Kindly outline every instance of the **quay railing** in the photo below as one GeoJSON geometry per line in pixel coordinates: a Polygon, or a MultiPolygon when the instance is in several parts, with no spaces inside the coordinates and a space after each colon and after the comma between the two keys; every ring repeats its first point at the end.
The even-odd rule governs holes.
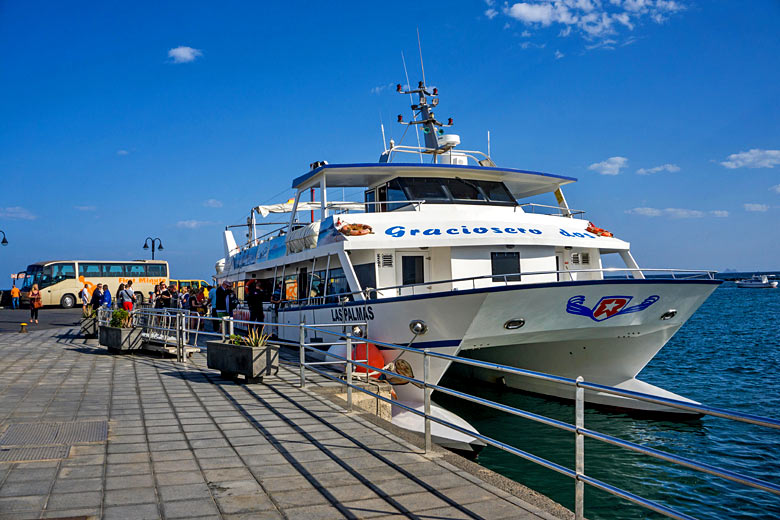
{"type": "Polygon", "coordinates": [[[426,453],[432,450],[431,426],[434,422],[501,450],[571,478],[575,485],[575,520],[584,520],[584,496],[585,484],[670,518],[685,520],[697,520],[693,516],[590,476],[585,471],[585,437],[780,496],[780,485],[658,449],[649,447],[587,428],[585,424],[585,391],[599,392],[709,416],[780,430],[780,420],[632,391],[586,381],[581,376],[575,379],[411,347],[413,342],[424,330],[411,327],[415,333],[414,340],[405,346],[367,338],[368,323],[359,321],[321,324],[261,322],[234,319],[229,317],[216,318],[185,313],[175,309],[142,309],[133,313],[138,316],[163,315],[170,310],[177,316],[187,316],[175,320],[175,336],[181,345],[184,337],[192,338],[202,334],[224,338],[242,328],[264,327],[298,329],[297,341],[273,339],[269,343],[298,348],[299,384],[304,389],[307,384],[306,369],[346,387],[347,410],[352,411],[354,390],[370,395],[379,400],[422,417],[424,422],[424,445],[426,453]],[[569,423],[440,385],[431,378],[431,359],[487,369],[501,373],[530,378],[572,387],[575,401],[574,423],[569,423]],[[431,395],[433,391],[569,432],[575,436],[575,461],[573,469],[510,445],[498,439],[473,431],[431,414],[431,395]],[[368,364],[367,359],[354,359],[353,348],[359,342],[422,356],[423,378],[419,379],[368,364]],[[371,374],[399,379],[423,387],[423,411],[384,396],[356,383],[356,367],[366,371],[358,376],[367,380],[371,374]],[[219,332],[200,331],[200,326],[208,321],[219,324],[219,332]],[[326,356],[324,361],[306,360],[308,351],[315,351],[326,356]],[[346,355],[320,349],[343,344],[346,355]],[[307,332],[323,335],[316,341],[306,340],[307,332]],[[333,368],[342,365],[344,373],[333,368]],[[326,335],[334,340],[325,342],[326,335]],[[186,326],[193,323],[195,328],[191,329],[186,326]]]}

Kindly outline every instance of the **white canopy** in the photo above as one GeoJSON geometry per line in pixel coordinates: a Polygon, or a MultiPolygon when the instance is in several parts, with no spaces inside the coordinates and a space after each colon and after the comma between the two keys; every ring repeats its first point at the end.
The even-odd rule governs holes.
{"type": "MultiPolygon", "coordinates": [[[[288,213],[292,212],[293,206],[293,202],[289,201],[285,203],[258,206],[252,209],[263,217],[267,216],[271,213],[288,213]]],[[[337,207],[341,209],[356,210],[364,210],[364,204],[356,202],[335,201],[327,203],[328,208],[337,207]]],[[[297,211],[307,211],[318,210],[322,207],[320,202],[309,202],[299,201],[297,207],[297,211]]]]}

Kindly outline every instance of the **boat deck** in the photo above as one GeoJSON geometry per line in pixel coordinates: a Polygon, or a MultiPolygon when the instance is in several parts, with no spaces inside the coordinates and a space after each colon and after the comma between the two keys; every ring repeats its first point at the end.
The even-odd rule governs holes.
{"type": "Polygon", "coordinates": [[[548,519],[571,515],[567,510],[530,491],[522,499],[485,481],[498,476],[484,469],[477,475],[447,461],[451,456],[438,451],[425,456],[421,449],[357,413],[348,413],[316,391],[317,379],[305,390],[298,388],[293,367],[283,366],[278,377],[267,378],[265,384],[240,385],[220,379],[217,372],[205,368],[204,353],[195,354],[186,365],[148,355],[110,355],[93,341],[74,338],[78,328],[64,328],[0,334],[0,356],[4,362],[0,377],[0,518],[315,518],[431,518],[548,519]]]}

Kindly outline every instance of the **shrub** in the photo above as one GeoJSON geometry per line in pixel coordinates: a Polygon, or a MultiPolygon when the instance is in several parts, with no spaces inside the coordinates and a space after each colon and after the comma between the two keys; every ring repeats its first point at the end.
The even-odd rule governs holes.
{"type": "Polygon", "coordinates": [[[113,311],[109,326],[117,328],[127,328],[131,326],[131,316],[129,312],[122,309],[113,311]]]}

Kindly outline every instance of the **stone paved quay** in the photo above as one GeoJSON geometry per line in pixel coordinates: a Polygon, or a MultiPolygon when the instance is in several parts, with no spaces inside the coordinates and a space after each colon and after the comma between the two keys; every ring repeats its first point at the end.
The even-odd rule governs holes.
{"type": "Polygon", "coordinates": [[[322,395],[298,388],[292,367],[282,367],[280,377],[266,378],[266,384],[240,385],[220,379],[215,371],[207,370],[202,353],[186,364],[144,355],[110,356],[104,348],[74,336],[75,328],[0,334],[0,519],[61,518],[149,519],[168,518],[334,519],[339,518],[502,519],[553,519],[552,515],[448,463],[441,454],[424,455],[421,450],[356,413],[347,413],[322,395]]]}

